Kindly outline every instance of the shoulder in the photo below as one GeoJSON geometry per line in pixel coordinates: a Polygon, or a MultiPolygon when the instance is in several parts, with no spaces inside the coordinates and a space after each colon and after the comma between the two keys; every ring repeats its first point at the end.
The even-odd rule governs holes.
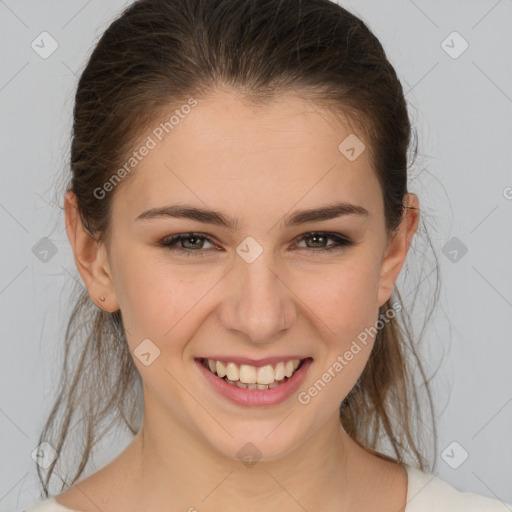
{"type": "Polygon", "coordinates": [[[80,511],[73,510],[63,506],[59,503],[52,497],[34,504],[22,510],[21,512],[78,512],[80,511]]]}
{"type": "Polygon", "coordinates": [[[435,475],[425,473],[414,467],[404,464],[408,474],[408,480],[407,503],[405,512],[429,512],[433,510],[439,512],[512,512],[512,505],[508,505],[502,501],[486,497],[473,493],[460,491],[435,475]]]}

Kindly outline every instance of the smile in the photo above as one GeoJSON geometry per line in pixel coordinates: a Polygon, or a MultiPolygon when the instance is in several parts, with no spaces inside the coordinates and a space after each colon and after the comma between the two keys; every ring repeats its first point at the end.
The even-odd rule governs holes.
{"type": "Polygon", "coordinates": [[[266,365],[258,368],[254,366],[244,364],[240,365],[233,362],[224,362],[203,358],[202,363],[207,369],[230,384],[247,389],[257,389],[262,390],[274,388],[280,385],[293,375],[303,361],[299,359],[279,362],[274,365],[266,365]]]}
{"type": "Polygon", "coordinates": [[[257,367],[243,364],[239,365],[229,361],[225,362],[203,358],[195,358],[196,367],[205,380],[208,390],[212,390],[216,401],[220,397],[240,406],[269,406],[276,405],[288,399],[297,392],[304,380],[313,361],[312,356],[308,358],[277,362],[276,364],[257,367]]]}

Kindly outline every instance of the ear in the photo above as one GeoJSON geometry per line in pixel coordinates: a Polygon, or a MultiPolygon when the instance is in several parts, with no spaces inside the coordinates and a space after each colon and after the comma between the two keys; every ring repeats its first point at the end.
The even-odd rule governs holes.
{"type": "Polygon", "coordinates": [[[390,298],[397,278],[404,264],[412,238],[416,231],[419,220],[419,203],[418,198],[415,194],[409,193],[404,196],[404,205],[412,208],[404,208],[401,222],[394,236],[388,243],[384,257],[382,262],[378,294],[378,304],[380,308],[390,298]]]}
{"type": "Polygon", "coordinates": [[[65,194],[64,207],[67,233],[74,255],[75,263],[92,300],[100,309],[111,312],[119,309],[118,303],[109,266],[105,244],[98,243],[85,229],[78,212],[76,195],[70,191],[65,194]],[[105,301],[99,300],[101,296],[105,297],[105,301]]]}

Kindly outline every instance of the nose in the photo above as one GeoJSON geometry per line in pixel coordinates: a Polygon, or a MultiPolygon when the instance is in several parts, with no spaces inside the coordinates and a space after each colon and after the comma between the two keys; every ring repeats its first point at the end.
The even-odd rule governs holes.
{"type": "Polygon", "coordinates": [[[248,263],[241,258],[237,258],[225,284],[229,292],[226,299],[219,305],[219,313],[220,321],[224,328],[246,336],[254,343],[269,343],[282,336],[284,331],[294,324],[297,312],[294,295],[287,281],[287,277],[281,266],[263,252],[254,262],[248,263]]]}

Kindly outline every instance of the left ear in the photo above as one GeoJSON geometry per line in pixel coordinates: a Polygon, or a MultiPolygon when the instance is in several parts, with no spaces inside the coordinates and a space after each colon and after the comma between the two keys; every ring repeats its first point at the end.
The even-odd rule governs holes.
{"type": "Polygon", "coordinates": [[[402,219],[393,237],[388,243],[382,263],[379,283],[378,298],[378,304],[380,308],[390,298],[397,278],[404,264],[412,238],[416,231],[419,220],[419,201],[416,194],[409,193],[404,196],[404,205],[412,208],[404,208],[402,215],[402,219]]]}

